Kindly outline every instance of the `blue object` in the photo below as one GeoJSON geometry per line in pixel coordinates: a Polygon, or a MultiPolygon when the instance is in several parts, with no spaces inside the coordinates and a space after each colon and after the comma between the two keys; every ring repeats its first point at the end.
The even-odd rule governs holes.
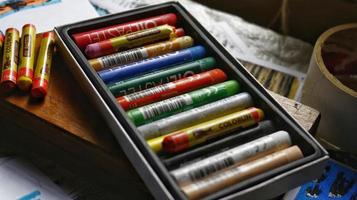
{"type": "Polygon", "coordinates": [[[19,200],[33,200],[40,199],[41,192],[37,190],[35,191],[34,191],[18,199],[19,200]]]}
{"type": "Polygon", "coordinates": [[[305,184],[301,186],[299,190],[293,200],[357,200],[357,172],[337,162],[330,160],[327,166],[324,171],[323,175],[317,179],[311,182],[305,184]]]}
{"type": "Polygon", "coordinates": [[[205,57],[206,51],[204,47],[200,45],[170,53],[136,62],[130,64],[119,66],[109,69],[98,72],[99,75],[106,84],[117,82],[135,76],[157,70],[162,69],[174,65],[182,64],[183,63],[192,61],[205,57]]]}

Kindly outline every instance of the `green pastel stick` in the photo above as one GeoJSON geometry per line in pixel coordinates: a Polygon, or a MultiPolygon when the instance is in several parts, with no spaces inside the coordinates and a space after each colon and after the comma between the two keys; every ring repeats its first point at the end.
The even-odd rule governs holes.
{"type": "Polygon", "coordinates": [[[240,87],[237,81],[231,80],[201,89],[197,90],[181,95],[164,100],[134,109],[127,112],[128,117],[132,120],[135,125],[140,125],[155,121],[192,108],[198,107],[205,104],[222,99],[235,94],[240,91],[240,87]]]}
{"type": "Polygon", "coordinates": [[[137,77],[115,83],[107,86],[112,93],[115,97],[127,95],[136,92],[167,83],[199,73],[205,71],[212,69],[216,63],[214,57],[208,57],[193,62],[187,63],[163,70],[154,72],[137,77]]]}

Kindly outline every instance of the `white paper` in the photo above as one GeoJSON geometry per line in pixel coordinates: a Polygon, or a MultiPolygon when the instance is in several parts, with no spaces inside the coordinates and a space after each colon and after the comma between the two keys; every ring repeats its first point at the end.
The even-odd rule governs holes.
{"type": "Polygon", "coordinates": [[[42,199],[51,200],[69,200],[71,199],[56,185],[47,177],[38,170],[28,163],[18,158],[12,157],[6,157],[4,158],[0,158],[0,200],[38,200],[42,199]]]}
{"type": "MultiPolygon", "coordinates": [[[[197,18],[202,25],[237,58],[297,77],[302,80],[306,75],[307,70],[312,51],[312,46],[300,40],[287,36],[283,36],[270,30],[245,21],[239,17],[212,9],[189,0],[179,0],[193,16],[197,18]]],[[[162,3],[170,0],[89,0],[94,4],[101,8],[105,9],[111,13],[120,12],[145,5],[162,3]]]]}
{"type": "MultiPolygon", "coordinates": [[[[0,30],[4,31],[10,27],[14,27],[21,31],[23,25],[29,23],[36,25],[37,32],[43,32],[51,30],[56,26],[62,25],[79,21],[92,18],[99,16],[98,15],[93,6],[89,2],[88,0],[42,0],[48,2],[47,4],[35,7],[30,8],[26,7],[16,12],[13,12],[5,16],[0,14],[0,30]],[[54,1],[51,3],[49,2],[54,1]]],[[[8,3],[12,0],[4,0],[0,2],[1,3],[8,3]]]]}

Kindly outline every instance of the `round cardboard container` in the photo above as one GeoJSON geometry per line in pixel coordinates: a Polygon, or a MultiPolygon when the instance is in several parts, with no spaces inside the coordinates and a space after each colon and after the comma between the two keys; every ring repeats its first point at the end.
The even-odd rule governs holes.
{"type": "Polygon", "coordinates": [[[309,105],[321,112],[321,120],[317,132],[317,138],[328,148],[347,152],[357,154],[357,93],[354,80],[347,80],[346,77],[356,77],[357,75],[346,75],[343,63],[347,63],[351,61],[357,61],[357,24],[345,24],[330,29],[323,33],[318,39],[315,45],[308,73],[303,90],[302,97],[302,103],[309,105]],[[336,68],[331,68],[332,64],[336,64],[336,68]]]}

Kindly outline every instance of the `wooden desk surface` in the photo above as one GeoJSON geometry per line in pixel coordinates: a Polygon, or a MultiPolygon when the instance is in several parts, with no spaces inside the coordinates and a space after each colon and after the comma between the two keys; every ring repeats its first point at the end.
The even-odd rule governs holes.
{"type": "MultiPolygon", "coordinates": [[[[46,145],[46,151],[43,151],[44,148],[38,148],[38,153],[42,154],[46,154],[51,157],[54,153],[58,156],[56,161],[61,163],[65,166],[72,167],[80,173],[85,173],[86,169],[80,170],[84,164],[90,168],[96,169],[94,176],[101,176],[104,183],[111,183],[102,173],[110,172],[110,176],[114,181],[120,178],[121,182],[127,185],[133,184],[137,188],[131,189],[126,187],[122,188],[120,192],[126,193],[136,192],[141,190],[144,194],[147,192],[141,181],[134,171],[126,158],[99,114],[94,111],[63,62],[57,55],[54,59],[55,61],[52,68],[48,94],[44,101],[35,101],[29,98],[28,94],[17,92],[8,96],[3,96],[0,100],[0,115],[32,134],[26,136],[26,138],[39,138],[43,141],[42,145],[46,145]],[[62,155],[66,155],[66,159],[60,159],[62,155]],[[53,146],[57,148],[54,150],[50,150],[53,146]],[[121,173],[124,171],[130,173],[121,173]],[[112,172],[114,168],[116,172],[112,172]],[[63,150],[64,154],[60,153],[63,150]]],[[[313,130],[318,121],[319,114],[316,110],[273,93],[272,94],[283,106],[289,113],[293,115],[302,126],[307,130],[313,130]]],[[[22,144],[26,152],[25,146],[34,147],[34,144],[24,141],[22,144]]],[[[17,137],[22,137],[20,132],[17,137]]],[[[93,170],[87,173],[93,174],[93,170]]]]}

